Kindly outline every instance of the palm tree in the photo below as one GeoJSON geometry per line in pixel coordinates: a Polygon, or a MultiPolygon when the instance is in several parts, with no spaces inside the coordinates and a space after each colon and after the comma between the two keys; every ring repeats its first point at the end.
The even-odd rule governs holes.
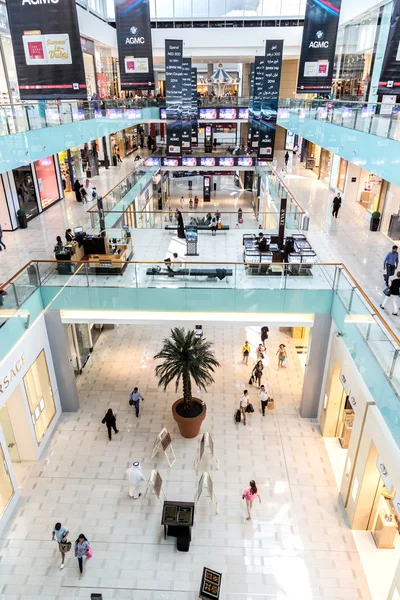
{"type": "Polygon", "coordinates": [[[207,391],[207,386],[211,385],[214,381],[212,374],[220,365],[211,349],[212,343],[202,338],[196,338],[194,331],[176,327],[171,330],[171,337],[164,339],[161,351],[154,356],[154,360],[163,359],[162,364],[156,366],[155,373],[159,380],[158,385],[164,387],[164,391],[171,382],[175,379],[175,390],[177,390],[182,379],[184,407],[188,417],[192,410],[193,401],[191,378],[200,390],[207,391]]]}

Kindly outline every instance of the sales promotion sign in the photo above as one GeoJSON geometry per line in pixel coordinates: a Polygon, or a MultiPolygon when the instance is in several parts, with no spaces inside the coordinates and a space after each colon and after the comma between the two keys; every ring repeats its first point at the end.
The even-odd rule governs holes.
{"type": "Polygon", "coordinates": [[[183,68],[182,62],[183,60],[183,42],[180,40],[165,40],[166,89],[166,106],[167,128],[167,149],[166,151],[168,156],[180,156],[182,153],[182,90],[183,68]]]}
{"type": "Polygon", "coordinates": [[[76,6],[75,0],[7,0],[8,14],[21,100],[81,98],[87,98],[86,85],[76,6]]]}
{"type": "Polygon", "coordinates": [[[400,93],[400,0],[397,0],[394,5],[391,20],[389,34],[378,87],[378,94],[387,95],[396,95],[400,93]]]}
{"type": "Polygon", "coordinates": [[[252,107],[251,130],[251,142],[250,147],[252,151],[258,151],[260,136],[260,128],[261,108],[263,92],[265,65],[265,57],[258,56],[255,57],[254,78],[253,104],[252,107]]]}
{"type": "Polygon", "coordinates": [[[192,62],[192,58],[183,58],[182,63],[182,149],[188,152],[191,148],[191,143],[192,125],[191,121],[192,105],[192,62]]]}
{"type": "Polygon", "coordinates": [[[326,93],[330,91],[332,84],[334,62],[337,33],[340,14],[341,0],[307,0],[302,41],[297,87],[297,93],[326,93]]]}
{"type": "Polygon", "coordinates": [[[149,0],[115,0],[115,12],[118,46],[121,86],[122,90],[145,89],[154,89],[155,85],[154,78],[152,47],[149,0]]]}
{"type": "Polygon", "coordinates": [[[258,156],[269,160],[273,159],[275,137],[280,83],[282,66],[283,44],[283,40],[269,40],[266,42],[265,63],[265,75],[263,85],[263,91],[261,107],[260,136],[258,151],[258,156]]]}

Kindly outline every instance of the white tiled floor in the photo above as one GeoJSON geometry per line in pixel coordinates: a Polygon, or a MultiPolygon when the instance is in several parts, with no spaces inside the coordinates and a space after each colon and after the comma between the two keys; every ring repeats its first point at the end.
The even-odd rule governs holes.
{"type": "Polygon", "coordinates": [[[190,553],[177,553],[172,537],[164,541],[160,524],[161,506],[154,497],[143,507],[128,497],[124,471],[132,460],[140,460],[147,476],[155,466],[160,470],[168,499],[193,499],[200,474],[193,469],[199,441],[182,439],[172,418],[170,407],[177,395],[172,388],[165,394],[157,387],[152,359],[170,328],[155,326],[120,326],[101,334],[89,364],[78,381],[82,409],[76,414],[64,414],[43,457],[34,467],[22,490],[22,499],[0,546],[0,598],[5,600],[64,599],[88,598],[91,592],[102,591],[104,599],[188,600],[197,598],[202,567],[207,566],[223,572],[222,600],[315,600],[367,600],[371,599],[352,535],[341,504],[325,446],[315,422],[298,418],[302,373],[293,342],[286,331],[271,330],[268,342],[268,365],[265,376],[275,399],[276,409],[262,418],[255,389],[249,388],[255,410],[246,427],[234,423],[233,414],[252,367],[242,366],[240,352],[244,339],[249,339],[254,350],[259,340],[259,330],[227,326],[204,331],[213,343],[222,366],[207,394],[196,393],[207,401],[208,411],[202,430],[212,433],[221,469],[206,461],[220,505],[220,515],[216,515],[208,497],[202,497],[196,509],[190,553]],[[76,560],[70,553],[64,571],[59,570],[59,556],[51,539],[51,528],[57,520],[67,523],[73,538],[83,531],[92,542],[94,558],[87,564],[85,577],[79,582],[76,560]],[[170,470],[163,455],[150,459],[154,438],[164,425],[170,430],[178,461],[170,470]],[[241,493],[251,477],[257,481],[263,502],[254,507],[254,519],[247,523],[241,493]],[[128,405],[128,391],[138,383],[145,398],[138,420],[128,405]],[[110,405],[116,414],[119,431],[110,443],[101,419],[110,405]],[[288,346],[288,368],[277,372],[275,352],[280,341],[288,346]]]}

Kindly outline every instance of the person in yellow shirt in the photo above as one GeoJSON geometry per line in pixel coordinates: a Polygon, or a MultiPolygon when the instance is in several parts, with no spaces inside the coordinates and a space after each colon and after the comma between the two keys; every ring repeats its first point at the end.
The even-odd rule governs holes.
{"type": "Polygon", "coordinates": [[[248,359],[250,352],[251,349],[248,341],[245,341],[245,343],[242,348],[243,361],[247,367],[248,364],[248,359]]]}

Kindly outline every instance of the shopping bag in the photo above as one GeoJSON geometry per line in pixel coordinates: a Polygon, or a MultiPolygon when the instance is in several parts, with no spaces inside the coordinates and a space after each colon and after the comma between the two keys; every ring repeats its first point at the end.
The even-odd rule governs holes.
{"type": "Polygon", "coordinates": [[[251,376],[248,382],[249,385],[253,385],[254,380],[253,376],[251,376]]]}
{"type": "Polygon", "coordinates": [[[273,410],[274,408],[274,399],[270,398],[268,400],[268,404],[267,406],[268,410],[273,410]]]}
{"type": "Polygon", "coordinates": [[[254,408],[252,404],[250,403],[246,406],[245,412],[250,413],[254,413],[254,408]]]}
{"type": "Polygon", "coordinates": [[[235,422],[239,423],[241,420],[241,413],[240,409],[237,409],[234,416],[235,422]]]}
{"type": "Polygon", "coordinates": [[[390,288],[388,287],[384,289],[383,292],[384,295],[389,297],[391,294],[390,288]]]}

